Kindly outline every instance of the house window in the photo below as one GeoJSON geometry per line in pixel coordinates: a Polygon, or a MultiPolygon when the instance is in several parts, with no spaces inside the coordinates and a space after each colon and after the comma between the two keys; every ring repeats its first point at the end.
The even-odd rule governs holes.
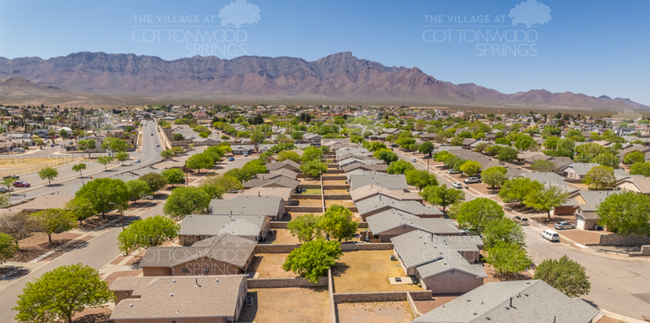
{"type": "Polygon", "coordinates": [[[190,269],[186,267],[182,267],[181,270],[181,274],[184,275],[190,275],[190,269]]]}
{"type": "Polygon", "coordinates": [[[205,267],[204,269],[204,273],[207,274],[211,273],[210,272],[210,268],[209,267],[205,267]]]}

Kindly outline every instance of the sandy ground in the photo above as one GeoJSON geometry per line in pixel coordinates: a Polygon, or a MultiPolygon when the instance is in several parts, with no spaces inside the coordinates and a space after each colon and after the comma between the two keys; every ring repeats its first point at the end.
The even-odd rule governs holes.
{"type": "Polygon", "coordinates": [[[0,159],[0,177],[13,174],[18,175],[38,171],[43,168],[48,167],[54,167],[70,163],[78,160],[85,161],[88,159],[80,158],[76,159],[70,158],[57,158],[54,156],[51,158],[6,158],[0,159]]]}
{"type": "Polygon", "coordinates": [[[290,323],[302,323],[306,322],[315,323],[331,323],[329,309],[329,300],[327,287],[320,287],[318,288],[282,288],[250,289],[246,297],[252,297],[254,304],[244,306],[238,320],[244,322],[269,323],[283,322],[290,323]]]}
{"type": "Polygon", "coordinates": [[[24,262],[28,262],[35,258],[72,240],[81,236],[81,234],[77,234],[65,232],[64,233],[52,234],[52,244],[49,243],[47,235],[44,233],[35,233],[30,237],[19,241],[19,250],[14,257],[7,261],[24,262]]]}
{"type": "MultiPolygon", "coordinates": [[[[271,243],[274,244],[299,244],[300,242],[297,237],[292,236],[290,230],[286,229],[276,229],[278,230],[274,230],[274,233],[272,237],[271,243]]],[[[269,240],[268,236],[267,238],[267,242],[269,240]]]]}
{"type": "Polygon", "coordinates": [[[358,303],[345,303],[337,304],[339,320],[342,323],[380,323],[409,322],[414,318],[406,301],[400,302],[380,302],[358,303]]]}
{"type": "Polygon", "coordinates": [[[408,290],[422,290],[416,285],[397,284],[395,285],[390,284],[388,277],[403,277],[407,276],[399,265],[397,261],[391,261],[389,256],[393,254],[393,250],[378,250],[368,251],[364,250],[362,251],[344,252],[341,258],[333,268],[335,293],[356,292],[401,291],[408,290]]]}
{"type": "Polygon", "coordinates": [[[256,254],[248,269],[248,272],[259,272],[258,278],[271,278],[294,277],[299,276],[290,271],[284,271],[282,268],[288,254],[256,254]]]}

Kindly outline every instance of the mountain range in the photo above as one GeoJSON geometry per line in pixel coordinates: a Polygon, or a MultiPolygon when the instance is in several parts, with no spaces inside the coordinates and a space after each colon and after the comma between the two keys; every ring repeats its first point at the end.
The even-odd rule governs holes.
{"type": "Polygon", "coordinates": [[[349,52],[338,53],[313,61],[290,57],[272,57],[243,56],[227,60],[212,56],[184,58],[168,61],[154,56],[81,52],[45,60],[37,57],[30,57],[10,59],[0,57],[0,104],[43,104],[94,105],[202,102],[219,103],[287,103],[440,106],[444,105],[516,109],[588,110],[603,111],[626,109],[650,109],[650,107],[623,98],[597,97],[572,92],[552,93],[543,89],[507,94],[474,84],[455,84],[438,80],[417,68],[387,67],[377,62],[356,58],[349,52]]]}

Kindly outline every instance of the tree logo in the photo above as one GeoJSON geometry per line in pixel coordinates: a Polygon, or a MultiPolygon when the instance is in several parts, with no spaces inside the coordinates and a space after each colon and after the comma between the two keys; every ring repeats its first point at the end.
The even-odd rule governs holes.
{"type": "Polygon", "coordinates": [[[218,16],[221,20],[221,24],[224,26],[228,24],[233,24],[238,29],[241,25],[247,24],[251,25],[259,21],[261,18],[259,14],[260,10],[259,7],[244,0],[236,0],[235,2],[231,2],[220,10],[218,16]]]}
{"type": "Polygon", "coordinates": [[[527,0],[526,2],[522,2],[513,8],[510,12],[509,17],[513,19],[512,21],[512,25],[524,24],[528,28],[535,24],[543,25],[551,20],[550,12],[551,12],[550,8],[546,5],[535,0],[527,0]]]}

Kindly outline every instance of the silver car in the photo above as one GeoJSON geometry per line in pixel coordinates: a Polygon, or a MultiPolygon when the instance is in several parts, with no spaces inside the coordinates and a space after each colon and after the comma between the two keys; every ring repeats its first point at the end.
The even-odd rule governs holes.
{"type": "Polygon", "coordinates": [[[558,230],[573,229],[575,228],[575,225],[571,223],[564,221],[563,221],[556,223],[554,226],[554,228],[558,230]]]}

